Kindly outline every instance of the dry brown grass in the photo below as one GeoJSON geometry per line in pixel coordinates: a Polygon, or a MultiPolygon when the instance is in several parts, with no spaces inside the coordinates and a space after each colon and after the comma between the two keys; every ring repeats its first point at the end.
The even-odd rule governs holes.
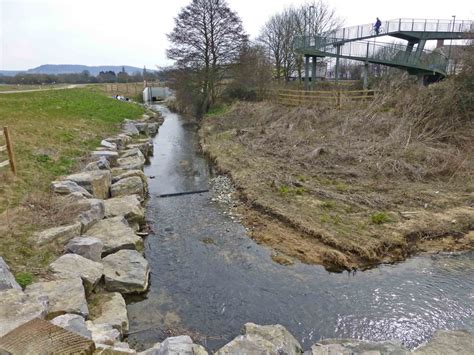
{"type": "Polygon", "coordinates": [[[472,248],[472,239],[462,237],[474,224],[473,199],[474,127],[471,115],[449,108],[448,101],[460,93],[455,83],[448,81],[428,88],[399,85],[385,90],[386,94],[378,97],[368,108],[339,111],[306,107],[288,108],[268,103],[240,103],[233,106],[229,112],[221,117],[206,118],[202,129],[203,147],[223,170],[230,173],[249,205],[266,215],[284,222],[285,228],[292,227],[285,238],[268,227],[257,229],[254,238],[304,262],[329,264],[347,267],[370,265],[378,262],[400,260],[415,252],[423,249],[423,240],[430,239],[430,251],[438,240],[438,250],[472,248]],[[450,246],[441,240],[450,235],[458,235],[450,246]]]}

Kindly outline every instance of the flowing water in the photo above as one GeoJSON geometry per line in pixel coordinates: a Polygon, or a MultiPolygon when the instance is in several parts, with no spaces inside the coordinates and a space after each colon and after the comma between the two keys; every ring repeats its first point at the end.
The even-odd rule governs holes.
{"type": "Polygon", "coordinates": [[[198,140],[195,126],[165,108],[156,106],[165,115],[165,121],[154,141],[155,155],[145,172],[150,178],[150,198],[147,205],[147,215],[153,231],[145,242],[145,253],[151,268],[151,286],[146,298],[131,300],[128,306],[130,330],[129,342],[143,348],[162,340],[170,335],[190,334],[210,350],[215,350],[238,335],[243,324],[250,321],[259,324],[283,324],[307,349],[320,338],[337,337],[351,337],[369,340],[397,339],[411,349],[428,339],[437,329],[467,329],[474,332],[474,254],[419,256],[395,265],[383,265],[365,272],[332,274],[320,266],[298,264],[284,267],[272,261],[270,250],[254,243],[246,234],[245,228],[234,221],[212,202],[209,193],[160,198],[161,194],[208,189],[209,170],[208,163],[198,152],[198,140]]]}

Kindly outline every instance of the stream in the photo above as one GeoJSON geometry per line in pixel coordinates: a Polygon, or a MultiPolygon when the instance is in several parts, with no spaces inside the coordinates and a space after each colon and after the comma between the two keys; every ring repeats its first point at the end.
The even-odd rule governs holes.
{"type": "Polygon", "coordinates": [[[154,140],[155,155],[144,172],[149,178],[150,197],[147,203],[147,215],[152,231],[145,241],[145,255],[151,267],[150,289],[146,296],[128,300],[130,327],[129,343],[139,349],[147,348],[169,336],[187,334],[213,352],[238,335],[244,323],[249,322],[260,324],[283,324],[299,341],[305,350],[322,338],[347,337],[376,341],[395,339],[410,349],[429,339],[437,329],[466,329],[474,332],[474,252],[415,257],[396,265],[382,265],[374,269],[352,273],[330,273],[320,266],[297,263],[291,266],[282,266],[271,260],[271,250],[252,241],[241,224],[231,219],[211,198],[208,192],[171,197],[158,197],[164,194],[208,189],[210,173],[208,162],[199,154],[197,126],[161,106],[154,106],[155,110],[161,111],[165,120],[154,140]]]}

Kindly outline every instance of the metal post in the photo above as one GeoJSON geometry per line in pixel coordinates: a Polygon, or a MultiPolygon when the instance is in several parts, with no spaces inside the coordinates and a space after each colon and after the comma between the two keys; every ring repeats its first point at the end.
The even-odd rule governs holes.
{"type": "Polygon", "coordinates": [[[335,83],[338,84],[339,70],[340,51],[341,50],[340,45],[337,45],[336,65],[335,68],[335,83]]]}
{"type": "Polygon", "coordinates": [[[312,58],[312,67],[311,84],[311,89],[314,90],[316,86],[316,80],[317,62],[317,58],[318,57],[314,56],[312,58]]]}
{"type": "MultiPolygon", "coordinates": [[[[450,43],[448,57],[447,74],[450,74],[450,69],[451,65],[450,64],[451,60],[452,44],[453,41],[451,37],[450,43]]],[[[454,33],[454,27],[455,23],[456,15],[452,15],[453,19],[452,33],[453,31],[454,33]]]]}
{"type": "Polygon", "coordinates": [[[11,169],[14,175],[16,175],[17,170],[16,169],[16,165],[14,153],[10,135],[9,132],[8,127],[5,126],[4,128],[4,132],[6,143],[9,159],[11,169]]]}
{"type": "Polygon", "coordinates": [[[304,88],[305,90],[309,90],[309,56],[306,55],[305,58],[305,73],[304,88]]]}

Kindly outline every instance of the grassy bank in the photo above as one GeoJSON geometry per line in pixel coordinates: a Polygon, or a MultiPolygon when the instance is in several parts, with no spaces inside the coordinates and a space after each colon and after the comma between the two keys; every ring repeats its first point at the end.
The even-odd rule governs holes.
{"type": "Polygon", "coordinates": [[[368,109],[340,111],[321,110],[316,108],[288,108],[267,103],[242,103],[234,105],[227,113],[206,118],[201,129],[203,148],[223,171],[230,174],[247,203],[243,211],[247,224],[253,227],[252,238],[275,249],[275,260],[285,263],[295,259],[308,263],[316,263],[337,268],[363,267],[379,263],[401,260],[414,253],[425,251],[460,250],[472,248],[474,244],[474,212],[472,206],[473,197],[474,129],[472,120],[453,111],[451,116],[438,119],[432,111],[430,120],[426,120],[426,113],[437,109],[435,104],[423,108],[424,102],[414,102],[413,98],[436,100],[436,86],[429,89],[404,89],[380,98],[368,109]]]}
{"type": "Polygon", "coordinates": [[[14,178],[6,167],[0,170],[0,255],[4,256],[15,271],[40,268],[52,258],[52,250],[33,250],[28,241],[28,236],[34,231],[48,226],[61,224],[60,216],[64,212],[51,198],[47,192],[51,181],[59,176],[73,172],[81,166],[91,150],[97,146],[102,138],[119,131],[121,121],[125,118],[133,118],[141,116],[144,111],[140,106],[113,100],[103,94],[84,89],[63,90],[0,95],[0,126],[8,126],[11,132],[17,163],[18,175],[14,178]]]}

